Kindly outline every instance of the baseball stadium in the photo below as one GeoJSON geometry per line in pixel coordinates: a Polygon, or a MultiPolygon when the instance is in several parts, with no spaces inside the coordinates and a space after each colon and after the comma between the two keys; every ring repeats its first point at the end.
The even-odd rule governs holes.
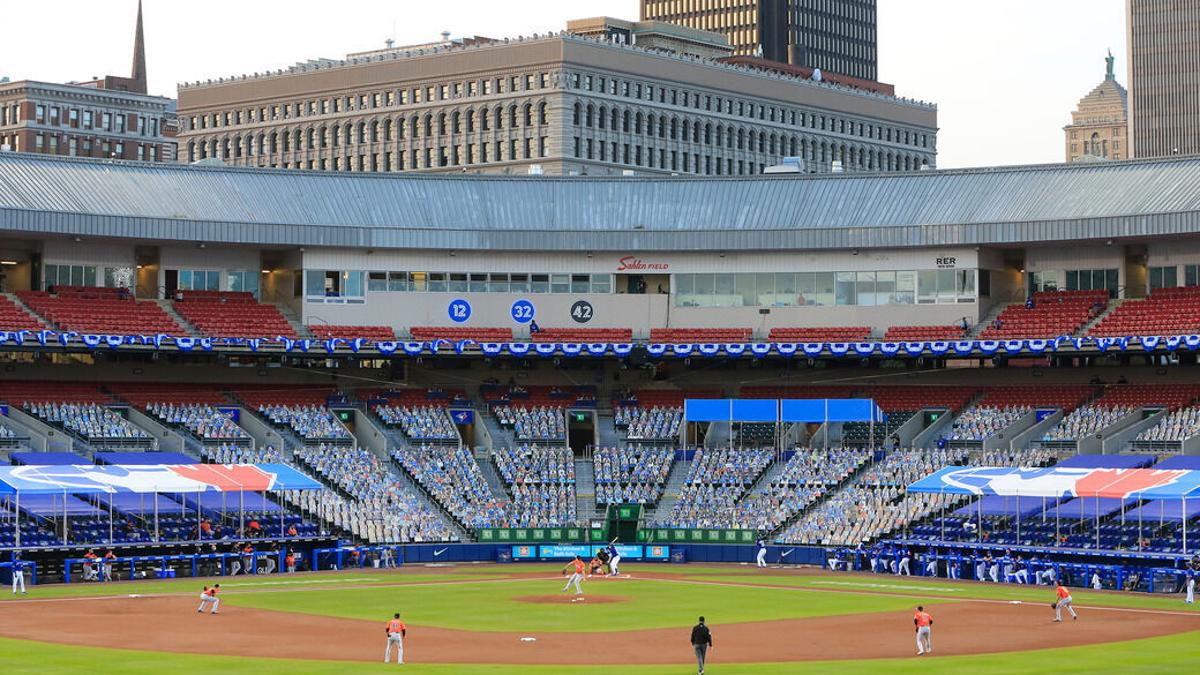
{"type": "Polygon", "coordinates": [[[155,672],[681,673],[1188,672],[1200,661],[1200,614],[1193,601],[1200,535],[1200,157],[977,169],[710,177],[410,175],[175,165],[0,153],[0,664],[5,672],[155,672]]]}

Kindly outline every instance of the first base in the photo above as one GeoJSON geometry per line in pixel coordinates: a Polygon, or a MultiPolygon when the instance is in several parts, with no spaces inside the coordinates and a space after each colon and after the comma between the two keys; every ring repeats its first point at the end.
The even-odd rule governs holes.
{"type": "Polygon", "coordinates": [[[523,642],[533,642],[537,641],[535,637],[531,637],[525,636],[527,637],[522,637],[519,639],[523,642]]]}

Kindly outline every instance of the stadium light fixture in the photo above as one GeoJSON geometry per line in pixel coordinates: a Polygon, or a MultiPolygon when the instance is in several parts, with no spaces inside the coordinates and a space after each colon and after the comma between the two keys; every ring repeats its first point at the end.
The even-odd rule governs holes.
{"type": "Polygon", "coordinates": [[[273,273],[273,271],[269,269],[261,269],[260,272],[264,274],[269,274],[273,273]]]}
{"type": "Polygon", "coordinates": [[[18,261],[2,260],[4,261],[0,261],[0,265],[10,266],[14,266],[18,264],[18,261]]]}

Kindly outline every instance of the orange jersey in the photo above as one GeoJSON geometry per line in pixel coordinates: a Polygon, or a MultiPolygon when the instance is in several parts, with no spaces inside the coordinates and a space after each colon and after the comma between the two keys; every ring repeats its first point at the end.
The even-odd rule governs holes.
{"type": "Polygon", "coordinates": [[[918,627],[929,627],[932,623],[932,618],[930,614],[922,611],[919,611],[914,614],[914,619],[918,627]]]}
{"type": "Polygon", "coordinates": [[[585,574],[585,566],[583,562],[579,560],[574,560],[573,562],[575,569],[576,574],[585,574]]]}
{"type": "Polygon", "coordinates": [[[1057,596],[1061,599],[1061,598],[1065,598],[1070,597],[1070,592],[1063,586],[1059,585],[1056,589],[1057,596]]]}
{"type": "Polygon", "coordinates": [[[393,619],[388,622],[387,629],[389,635],[402,632],[406,630],[406,626],[400,619],[393,619]]]}
{"type": "Polygon", "coordinates": [[[218,592],[217,588],[213,587],[205,591],[204,594],[210,597],[215,597],[218,592]]]}

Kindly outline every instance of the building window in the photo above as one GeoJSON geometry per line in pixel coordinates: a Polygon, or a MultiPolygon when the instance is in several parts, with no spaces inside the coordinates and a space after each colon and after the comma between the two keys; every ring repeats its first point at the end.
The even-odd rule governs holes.
{"type": "Polygon", "coordinates": [[[46,264],[43,268],[43,290],[49,290],[54,286],[63,285],[95,287],[96,283],[97,270],[96,266],[46,264]]]}
{"type": "Polygon", "coordinates": [[[1150,290],[1167,287],[1174,287],[1178,285],[1177,280],[1177,266],[1167,266],[1163,267],[1149,267],[1149,276],[1150,290]]]}

